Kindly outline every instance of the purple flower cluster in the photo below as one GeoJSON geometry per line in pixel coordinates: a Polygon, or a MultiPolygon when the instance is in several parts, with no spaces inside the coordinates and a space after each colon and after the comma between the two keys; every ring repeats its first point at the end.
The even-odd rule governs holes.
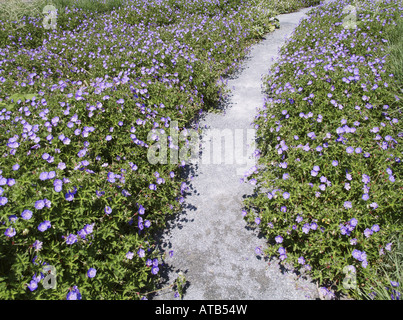
{"type": "Polygon", "coordinates": [[[340,231],[342,235],[345,235],[350,236],[352,231],[353,231],[356,226],[357,226],[358,222],[356,218],[352,218],[347,224],[340,224],[340,231]]]}
{"type": "Polygon", "coordinates": [[[367,260],[367,256],[365,251],[361,251],[356,249],[354,249],[352,253],[353,258],[354,258],[359,261],[362,262],[362,267],[365,268],[366,268],[368,264],[367,260]]]}
{"type": "Polygon", "coordinates": [[[82,298],[81,294],[77,286],[73,286],[67,294],[66,299],[67,300],[81,300],[82,298]]]}
{"type": "Polygon", "coordinates": [[[51,227],[51,225],[50,221],[47,220],[43,221],[43,222],[39,224],[38,229],[39,231],[43,232],[47,230],[51,227]]]}
{"type": "Polygon", "coordinates": [[[28,289],[32,292],[33,291],[35,291],[38,287],[38,285],[40,282],[44,277],[44,276],[41,272],[40,275],[38,275],[35,273],[32,277],[32,279],[29,284],[27,284],[28,289]]]}

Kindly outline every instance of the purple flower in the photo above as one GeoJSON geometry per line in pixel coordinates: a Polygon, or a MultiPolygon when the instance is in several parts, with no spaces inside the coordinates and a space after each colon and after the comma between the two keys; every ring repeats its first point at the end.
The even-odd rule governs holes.
{"type": "Polygon", "coordinates": [[[122,192],[122,194],[126,197],[130,196],[131,195],[127,190],[123,189],[122,192]]]}
{"type": "Polygon", "coordinates": [[[305,234],[308,234],[310,229],[310,225],[307,223],[303,225],[302,230],[305,234]]]}
{"type": "Polygon", "coordinates": [[[275,237],[275,239],[276,243],[282,243],[283,241],[283,237],[279,235],[275,237]]]}
{"type": "Polygon", "coordinates": [[[12,169],[15,171],[17,171],[20,167],[21,166],[17,163],[18,164],[13,165],[12,169]]]}
{"type": "Polygon", "coordinates": [[[346,227],[342,226],[341,225],[340,230],[342,235],[346,235],[348,232],[346,227]]]}
{"type": "Polygon", "coordinates": [[[255,250],[256,255],[261,255],[262,253],[262,251],[260,247],[256,247],[255,250]]]}
{"type": "Polygon", "coordinates": [[[46,207],[50,208],[51,206],[51,201],[45,198],[45,199],[43,200],[45,204],[45,208],[46,207]]]}
{"type": "Polygon", "coordinates": [[[130,251],[128,253],[127,251],[126,258],[130,260],[133,259],[134,253],[130,251]]]}
{"type": "Polygon", "coordinates": [[[261,221],[262,220],[258,217],[255,218],[255,222],[258,226],[259,225],[261,221]]]}
{"type": "Polygon", "coordinates": [[[108,172],[108,173],[107,177],[108,176],[107,180],[111,183],[114,183],[116,181],[115,178],[115,174],[112,172],[108,172]]]}
{"type": "Polygon", "coordinates": [[[67,300],[81,300],[82,297],[81,294],[78,289],[77,286],[75,286],[72,288],[74,289],[69,292],[68,293],[66,297],[67,300]]]}
{"type": "Polygon", "coordinates": [[[33,280],[32,279],[28,285],[27,283],[27,286],[31,292],[37,289],[38,288],[38,284],[37,281],[33,280]]]}
{"type": "Polygon", "coordinates": [[[63,184],[62,180],[58,179],[57,178],[54,182],[54,189],[56,192],[60,192],[62,190],[62,186],[63,184]]]}
{"type": "Polygon", "coordinates": [[[77,155],[79,158],[80,156],[80,158],[85,156],[87,151],[86,149],[83,149],[79,151],[77,155]]]}
{"type": "Polygon", "coordinates": [[[379,225],[376,224],[372,226],[371,229],[371,230],[375,232],[379,232],[380,228],[379,225]]]}
{"type": "Polygon", "coordinates": [[[151,273],[155,275],[158,273],[159,269],[159,268],[154,266],[153,268],[152,266],[151,273]]]}
{"type": "Polygon", "coordinates": [[[306,264],[305,263],[305,260],[302,256],[298,258],[298,263],[302,265],[306,264]]]}
{"type": "Polygon", "coordinates": [[[42,242],[38,240],[36,240],[33,244],[34,249],[35,247],[35,251],[40,251],[38,250],[42,249],[43,242],[42,242]]]}
{"type": "Polygon", "coordinates": [[[48,179],[48,172],[41,172],[39,176],[39,178],[42,182],[43,181],[48,179]]]}
{"type": "Polygon", "coordinates": [[[356,245],[357,244],[357,240],[358,239],[354,238],[350,240],[350,244],[352,245],[356,245]]]}
{"type": "Polygon", "coordinates": [[[142,230],[144,229],[143,220],[141,217],[138,217],[138,227],[141,231],[142,230]]]}
{"type": "Polygon", "coordinates": [[[140,258],[144,258],[145,257],[145,253],[144,249],[140,248],[137,253],[140,258]]]}
{"type": "Polygon", "coordinates": [[[90,278],[94,278],[96,274],[97,271],[95,270],[97,269],[91,268],[87,271],[87,276],[90,278]]]}
{"type": "Polygon", "coordinates": [[[74,194],[70,192],[67,192],[65,195],[65,199],[68,201],[72,201],[74,198],[74,194]]]}
{"type": "Polygon", "coordinates": [[[74,234],[69,234],[66,239],[66,244],[71,245],[78,241],[78,237],[74,234]]]}
{"type": "Polygon", "coordinates": [[[361,261],[361,251],[360,251],[356,249],[354,249],[352,253],[353,258],[357,259],[357,260],[361,261]]]}
{"type": "Polygon", "coordinates": [[[352,205],[350,201],[345,201],[344,203],[344,207],[347,209],[351,209],[352,207],[352,205]]]}
{"type": "Polygon", "coordinates": [[[356,218],[352,218],[349,222],[350,225],[354,227],[358,224],[358,220],[356,218]]]}
{"type": "Polygon", "coordinates": [[[369,196],[366,192],[365,194],[363,194],[362,198],[365,202],[366,201],[369,199],[369,196]]]}
{"type": "Polygon", "coordinates": [[[368,184],[370,181],[370,177],[368,175],[364,174],[362,176],[362,181],[363,183],[368,184]]]}
{"type": "Polygon", "coordinates": [[[48,179],[52,179],[55,178],[56,174],[56,172],[54,171],[50,171],[48,174],[48,179]]]}
{"type": "Polygon", "coordinates": [[[112,208],[108,206],[107,207],[106,205],[104,210],[107,215],[108,215],[112,212],[112,208]]]}
{"type": "Polygon", "coordinates": [[[370,207],[374,208],[372,209],[377,209],[378,208],[378,204],[375,202],[374,202],[370,204],[370,207]]]}
{"type": "Polygon", "coordinates": [[[93,230],[95,223],[91,224],[86,224],[84,227],[84,231],[87,233],[85,234],[90,234],[94,231],[93,230]]]}
{"type": "Polygon", "coordinates": [[[85,239],[87,234],[86,233],[84,229],[82,229],[78,231],[77,234],[79,236],[83,239],[85,239]]]}
{"type": "Polygon", "coordinates": [[[45,201],[43,200],[39,200],[35,202],[35,208],[38,210],[40,210],[44,208],[45,206],[45,201]]]}
{"type": "Polygon", "coordinates": [[[371,236],[373,232],[371,229],[366,228],[364,231],[364,234],[366,238],[367,238],[371,236]]]}
{"type": "Polygon", "coordinates": [[[290,194],[288,192],[284,192],[283,194],[283,198],[287,200],[288,198],[289,200],[290,194]]]}
{"type": "Polygon", "coordinates": [[[346,150],[347,153],[350,154],[354,152],[354,148],[350,146],[351,147],[347,147],[346,150]]]}
{"type": "Polygon", "coordinates": [[[5,197],[0,197],[0,205],[3,206],[8,202],[8,199],[5,197]]]}
{"type": "Polygon", "coordinates": [[[154,184],[150,184],[149,187],[150,190],[156,190],[156,185],[154,184]]]}
{"type": "Polygon", "coordinates": [[[147,228],[149,228],[151,226],[151,222],[149,220],[145,220],[144,222],[144,226],[147,228]]]}
{"type": "Polygon", "coordinates": [[[32,215],[32,211],[28,210],[24,210],[21,214],[22,218],[26,220],[27,220],[31,219],[32,215]]]}
{"type": "Polygon", "coordinates": [[[12,237],[16,234],[16,230],[15,229],[10,227],[11,228],[5,229],[7,230],[3,233],[8,237],[12,237]]]}
{"type": "Polygon", "coordinates": [[[43,232],[47,230],[47,229],[51,227],[50,221],[47,221],[47,220],[39,224],[38,229],[39,231],[43,232]]]}
{"type": "Polygon", "coordinates": [[[63,170],[66,168],[66,167],[65,163],[61,162],[58,164],[58,169],[63,170]]]}

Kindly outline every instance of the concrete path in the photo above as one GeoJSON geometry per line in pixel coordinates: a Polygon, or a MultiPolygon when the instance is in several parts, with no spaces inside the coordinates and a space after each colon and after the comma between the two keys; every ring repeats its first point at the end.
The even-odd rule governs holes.
{"type": "MultiPolygon", "coordinates": [[[[282,270],[276,261],[269,263],[255,254],[255,247],[266,247],[265,237],[259,237],[258,231],[248,229],[242,215],[242,202],[244,197],[253,193],[253,185],[239,182],[241,177],[236,170],[243,167],[236,164],[225,164],[223,159],[222,164],[206,164],[201,161],[192,167],[189,174],[193,177],[189,192],[185,198],[184,209],[174,220],[170,221],[158,244],[161,252],[166,252],[165,265],[161,268],[166,277],[166,284],[174,283],[178,271],[184,272],[187,282],[184,300],[272,300],[317,299],[318,293],[316,285],[310,281],[301,279],[296,280],[295,274],[282,270]],[[168,256],[169,250],[173,250],[173,257],[168,256]]],[[[232,92],[224,112],[218,114],[208,113],[200,123],[201,128],[224,130],[228,129],[235,134],[235,129],[242,130],[245,139],[248,129],[253,129],[252,123],[259,107],[263,106],[264,96],[262,89],[262,75],[266,74],[277,56],[279,49],[310,8],[306,8],[295,13],[279,15],[280,28],[267,35],[265,40],[254,46],[237,74],[227,81],[232,92]]],[[[166,290],[153,297],[154,300],[174,299],[172,290],[166,290]]],[[[244,151],[251,155],[254,150],[252,146],[247,149],[247,141],[244,139],[244,151]]],[[[203,141],[201,151],[206,152],[207,141],[203,141]]],[[[254,158],[251,157],[253,166],[254,158]]]]}

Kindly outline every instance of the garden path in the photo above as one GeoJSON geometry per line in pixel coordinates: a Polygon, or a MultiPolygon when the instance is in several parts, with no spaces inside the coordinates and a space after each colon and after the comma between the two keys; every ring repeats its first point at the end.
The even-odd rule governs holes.
{"type": "MultiPolygon", "coordinates": [[[[164,264],[160,269],[168,285],[174,282],[178,275],[178,271],[184,272],[187,281],[186,290],[183,296],[184,300],[297,300],[315,299],[319,297],[316,285],[307,279],[297,278],[295,274],[285,270],[275,261],[269,263],[255,253],[255,247],[266,247],[266,238],[259,236],[258,230],[249,229],[242,216],[242,202],[245,196],[253,194],[253,185],[239,182],[243,175],[237,175],[237,169],[241,168],[248,169],[254,165],[255,158],[251,156],[252,165],[248,167],[235,164],[206,164],[200,161],[190,169],[189,174],[193,176],[188,194],[185,198],[184,209],[175,219],[169,222],[159,241],[158,246],[161,252],[166,252],[164,264]],[[172,257],[167,253],[173,249],[172,257]]],[[[278,54],[279,49],[311,8],[305,8],[294,13],[279,15],[280,28],[266,35],[264,40],[252,48],[238,72],[229,79],[227,85],[231,90],[225,109],[222,113],[207,113],[199,124],[199,128],[217,129],[221,130],[230,129],[233,134],[237,128],[245,137],[248,129],[254,129],[252,123],[259,107],[263,106],[262,77],[263,73],[267,73],[278,54]]],[[[158,300],[174,299],[173,290],[162,290],[152,298],[158,300]]],[[[250,156],[254,151],[252,147],[247,148],[247,142],[245,138],[243,148],[250,156]]],[[[206,152],[205,146],[208,141],[203,141],[200,153],[206,152]]]]}

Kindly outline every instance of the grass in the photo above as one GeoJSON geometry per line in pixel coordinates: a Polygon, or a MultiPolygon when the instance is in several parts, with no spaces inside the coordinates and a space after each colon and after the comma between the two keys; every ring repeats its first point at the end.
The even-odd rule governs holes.
{"type": "MultiPolygon", "coordinates": [[[[363,297],[366,299],[383,300],[394,300],[401,299],[400,295],[402,292],[401,285],[403,285],[403,233],[397,233],[391,238],[389,242],[394,244],[395,248],[392,252],[386,252],[386,258],[383,265],[379,270],[378,275],[378,279],[386,279],[389,284],[393,281],[399,283],[398,289],[391,286],[387,287],[384,285],[377,282],[372,283],[373,287],[373,294],[363,293],[363,297]]],[[[401,93],[403,93],[403,21],[401,18],[394,27],[386,29],[385,36],[389,43],[388,54],[388,68],[390,72],[394,74],[396,81],[401,93]]],[[[401,225],[403,221],[399,220],[396,224],[401,225]]]]}
{"type": "Polygon", "coordinates": [[[389,241],[394,244],[395,248],[393,251],[384,253],[386,256],[383,264],[378,271],[378,279],[384,279],[386,282],[377,281],[371,282],[372,289],[370,293],[362,291],[360,293],[363,299],[372,300],[401,300],[403,277],[403,233],[396,233],[389,241]]]}
{"type": "Polygon", "coordinates": [[[390,53],[388,64],[391,72],[395,75],[395,79],[396,79],[401,90],[403,90],[403,67],[402,69],[403,63],[403,19],[397,20],[397,25],[393,27],[386,30],[386,37],[389,42],[389,55],[390,53]]]}

